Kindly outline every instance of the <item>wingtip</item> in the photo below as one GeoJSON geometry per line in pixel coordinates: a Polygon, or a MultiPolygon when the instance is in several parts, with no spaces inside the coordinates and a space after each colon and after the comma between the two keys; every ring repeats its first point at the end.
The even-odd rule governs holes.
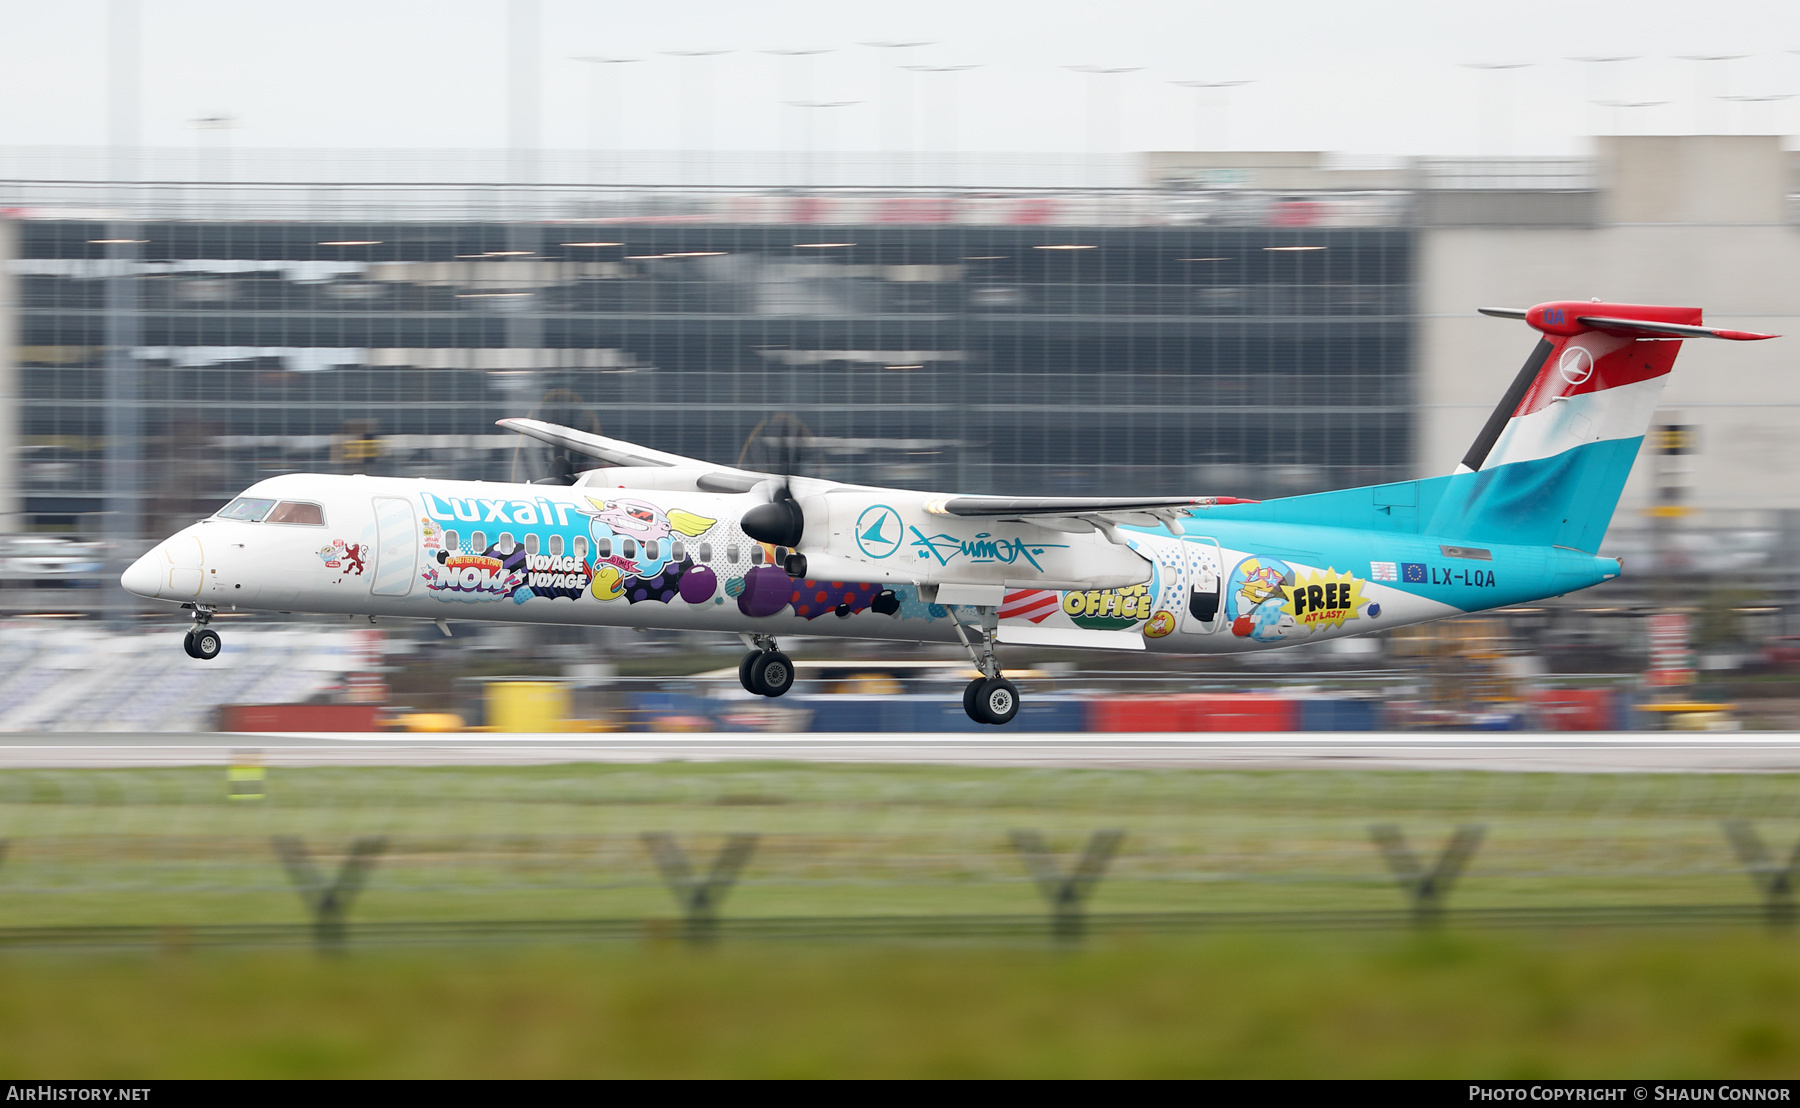
{"type": "Polygon", "coordinates": [[[1499,318],[1522,320],[1526,318],[1527,309],[1517,309],[1493,307],[1481,307],[1477,309],[1479,314],[1499,318]]]}

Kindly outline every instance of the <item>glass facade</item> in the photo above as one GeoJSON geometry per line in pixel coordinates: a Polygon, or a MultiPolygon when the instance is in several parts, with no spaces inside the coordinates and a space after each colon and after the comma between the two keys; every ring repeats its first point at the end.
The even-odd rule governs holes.
{"type": "Polygon", "coordinates": [[[1124,220],[1032,221],[1023,199],[989,222],[921,206],[838,222],[817,221],[797,196],[780,219],[717,202],[705,218],[644,213],[604,220],[315,221],[258,217],[134,221],[32,218],[15,225],[22,504],[33,529],[93,531],[117,465],[134,466],[144,534],[210,512],[257,478],[298,470],[535,480],[551,471],[539,448],[492,426],[502,416],[530,415],[713,461],[736,462],[759,424],[789,414],[808,429],[800,469],[823,477],[954,491],[1027,494],[1180,493],[1264,496],[1413,475],[1413,233],[1401,227],[1124,220]],[[126,432],[138,441],[110,458],[107,442],[126,432]]]}

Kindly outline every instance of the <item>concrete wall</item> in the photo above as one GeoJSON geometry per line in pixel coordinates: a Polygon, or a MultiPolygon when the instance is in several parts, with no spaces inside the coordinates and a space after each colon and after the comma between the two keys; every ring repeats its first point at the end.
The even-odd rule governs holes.
{"type": "MultiPolygon", "coordinates": [[[[1478,306],[1524,307],[1559,298],[1701,306],[1709,323],[1792,336],[1759,344],[1700,340],[1685,342],[1657,421],[1698,425],[1700,443],[1693,502],[1705,510],[1800,509],[1800,257],[1800,228],[1786,220],[1789,162],[1775,137],[1626,137],[1602,140],[1601,223],[1589,228],[1437,227],[1420,231],[1419,305],[1420,473],[1451,472],[1537,338],[1521,323],[1478,316],[1478,306]]],[[[1618,518],[1647,504],[1649,464],[1640,458],[1618,518]]]]}

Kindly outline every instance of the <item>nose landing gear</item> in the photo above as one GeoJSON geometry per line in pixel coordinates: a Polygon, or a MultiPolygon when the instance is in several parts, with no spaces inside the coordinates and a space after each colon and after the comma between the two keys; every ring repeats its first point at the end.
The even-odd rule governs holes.
{"type": "Polygon", "coordinates": [[[781,696],[791,688],[794,678],[792,659],[779,651],[774,637],[763,635],[741,635],[751,649],[740,662],[739,670],[740,682],[745,690],[754,694],[772,698],[781,696]]]}
{"type": "Polygon", "coordinates": [[[212,609],[196,605],[192,608],[194,625],[184,636],[183,649],[190,657],[200,660],[212,660],[222,652],[222,640],[218,633],[208,626],[213,614],[212,609]]]}
{"type": "Polygon", "coordinates": [[[965,689],[963,703],[966,714],[977,723],[1003,726],[1015,717],[1021,705],[1017,686],[1002,676],[999,664],[993,650],[993,640],[997,625],[997,609],[984,607],[979,609],[982,621],[980,628],[968,627],[958,620],[954,628],[982,676],[974,679],[965,689]]]}

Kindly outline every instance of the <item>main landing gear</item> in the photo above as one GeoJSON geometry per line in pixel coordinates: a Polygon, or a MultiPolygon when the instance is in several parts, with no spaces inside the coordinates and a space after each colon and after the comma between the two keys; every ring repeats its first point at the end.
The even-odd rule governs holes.
{"type": "Polygon", "coordinates": [[[751,649],[740,662],[739,669],[740,682],[747,692],[773,698],[785,694],[794,682],[794,669],[791,659],[779,651],[774,637],[763,635],[741,635],[751,649]]]}
{"type": "Polygon", "coordinates": [[[194,625],[185,635],[183,645],[185,651],[190,657],[201,660],[211,660],[217,657],[222,649],[222,640],[218,633],[208,626],[213,614],[212,609],[195,605],[192,610],[194,625]]]}
{"type": "Polygon", "coordinates": [[[997,625],[997,611],[991,608],[981,608],[982,625],[978,628],[967,627],[960,620],[954,625],[958,635],[982,676],[976,678],[964,689],[963,704],[966,714],[977,723],[1002,726],[1016,717],[1020,704],[1019,692],[1014,684],[1002,676],[999,664],[993,650],[993,640],[997,625]]]}

